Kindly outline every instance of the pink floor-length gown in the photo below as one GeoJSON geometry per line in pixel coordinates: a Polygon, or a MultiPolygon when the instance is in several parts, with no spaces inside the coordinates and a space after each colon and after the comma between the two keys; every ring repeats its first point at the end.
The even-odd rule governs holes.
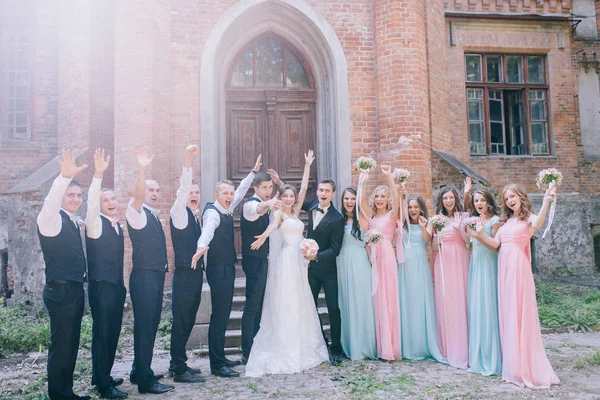
{"type": "Polygon", "coordinates": [[[518,221],[512,217],[501,228],[499,232],[501,243],[498,260],[498,290],[500,335],[503,361],[502,370],[502,376],[505,381],[530,388],[547,388],[560,382],[551,365],[546,354],[542,340],[537,307],[534,280],[531,268],[531,260],[530,241],[532,234],[529,228],[529,221],[518,221]]]}
{"type": "Polygon", "coordinates": [[[465,242],[452,224],[448,224],[442,231],[443,239],[442,249],[438,248],[435,256],[434,269],[434,293],[439,345],[442,355],[448,359],[448,364],[461,369],[467,369],[469,357],[468,336],[467,290],[470,255],[465,242]]]}
{"type": "Polygon", "coordinates": [[[376,327],[377,350],[379,358],[387,360],[401,360],[401,354],[400,314],[398,284],[398,270],[395,253],[392,244],[396,226],[390,219],[391,211],[383,215],[372,218],[369,222],[369,228],[380,228],[385,238],[376,244],[376,263],[372,268],[376,268],[377,282],[374,300],[376,327]]]}

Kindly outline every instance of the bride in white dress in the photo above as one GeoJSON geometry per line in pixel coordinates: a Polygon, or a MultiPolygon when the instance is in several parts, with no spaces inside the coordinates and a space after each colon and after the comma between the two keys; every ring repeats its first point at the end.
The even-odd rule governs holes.
{"type": "Polygon", "coordinates": [[[283,185],[280,190],[280,198],[283,204],[282,209],[277,212],[268,228],[252,245],[253,249],[259,248],[270,234],[279,228],[283,245],[274,263],[270,263],[268,273],[263,305],[260,328],[254,340],[245,371],[246,377],[257,377],[267,374],[293,374],[313,367],[329,359],[328,352],[321,330],[319,319],[308,283],[307,274],[308,262],[299,251],[299,245],[303,238],[304,224],[298,218],[307,189],[310,169],[314,157],[312,150],[305,157],[305,166],[300,193],[291,185],[283,185]]]}

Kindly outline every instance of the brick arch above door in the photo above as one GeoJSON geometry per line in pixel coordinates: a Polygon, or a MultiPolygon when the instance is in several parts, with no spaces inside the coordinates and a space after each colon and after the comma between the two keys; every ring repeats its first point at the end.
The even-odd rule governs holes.
{"type": "MultiPolygon", "coordinates": [[[[318,12],[303,0],[243,0],[226,11],[212,29],[204,48],[201,63],[201,188],[203,193],[213,193],[215,182],[227,176],[227,125],[226,92],[229,67],[251,38],[270,32],[286,40],[304,55],[312,70],[316,90],[315,109],[315,124],[317,156],[316,162],[318,179],[333,178],[341,188],[351,183],[350,145],[351,141],[348,96],[348,78],[346,60],[340,43],[332,28],[318,12]]],[[[211,196],[203,196],[205,202],[211,196]]]]}

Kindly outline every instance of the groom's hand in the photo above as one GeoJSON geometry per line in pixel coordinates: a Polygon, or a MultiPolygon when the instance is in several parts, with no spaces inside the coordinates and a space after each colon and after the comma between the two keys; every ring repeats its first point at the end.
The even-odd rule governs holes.
{"type": "Polygon", "coordinates": [[[305,257],[306,259],[310,261],[316,260],[317,259],[317,255],[315,254],[316,255],[306,256],[305,257]]]}
{"type": "Polygon", "coordinates": [[[201,257],[209,250],[209,247],[205,247],[207,248],[198,248],[196,252],[192,258],[191,264],[191,268],[195,270],[196,268],[196,264],[201,257]]]}
{"type": "Polygon", "coordinates": [[[251,249],[253,250],[257,250],[263,245],[267,238],[262,235],[259,235],[254,237],[258,240],[255,240],[251,245],[251,249]]]}
{"type": "Polygon", "coordinates": [[[279,193],[276,193],[275,197],[274,197],[270,200],[267,202],[269,207],[272,211],[276,211],[280,209],[282,206],[282,202],[283,201],[279,200],[279,193]]]}

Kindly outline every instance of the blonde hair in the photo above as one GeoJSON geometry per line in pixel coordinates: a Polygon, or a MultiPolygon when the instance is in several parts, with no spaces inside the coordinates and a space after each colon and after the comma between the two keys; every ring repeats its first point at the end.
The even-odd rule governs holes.
{"type": "Polygon", "coordinates": [[[230,180],[222,180],[216,183],[215,191],[217,194],[219,193],[222,186],[227,185],[235,188],[235,187],[234,183],[230,180]]]}
{"type": "Polygon", "coordinates": [[[521,187],[516,184],[509,184],[502,189],[500,201],[502,213],[501,212],[500,221],[501,223],[505,223],[508,219],[512,217],[514,213],[506,204],[506,191],[511,190],[519,199],[521,204],[520,207],[518,218],[519,221],[527,221],[529,217],[533,212],[530,201],[524,188],[521,187]]]}
{"type": "Polygon", "coordinates": [[[382,190],[384,191],[387,197],[388,203],[386,206],[386,212],[392,209],[393,207],[393,199],[392,197],[390,188],[386,185],[379,185],[374,189],[369,198],[369,204],[374,216],[377,212],[377,208],[375,204],[375,197],[378,192],[382,190]]]}

